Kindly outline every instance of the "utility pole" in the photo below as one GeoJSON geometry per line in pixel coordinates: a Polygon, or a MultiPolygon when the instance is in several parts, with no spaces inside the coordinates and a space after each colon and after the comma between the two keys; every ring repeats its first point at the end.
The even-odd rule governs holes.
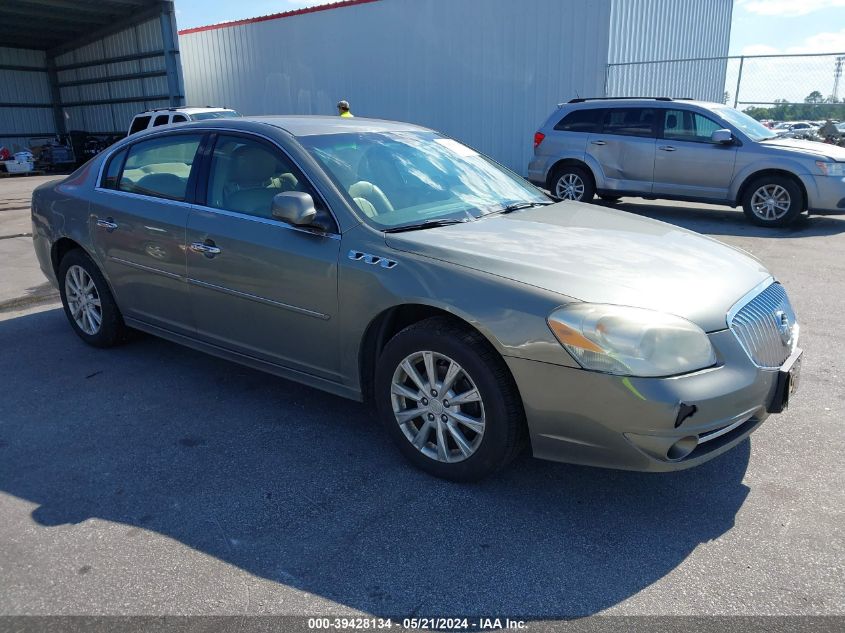
{"type": "Polygon", "coordinates": [[[842,73],[843,62],[845,64],[845,55],[837,56],[835,60],[834,80],[833,91],[833,97],[835,101],[838,100],[838,92],[839,84],[842,73]]]}

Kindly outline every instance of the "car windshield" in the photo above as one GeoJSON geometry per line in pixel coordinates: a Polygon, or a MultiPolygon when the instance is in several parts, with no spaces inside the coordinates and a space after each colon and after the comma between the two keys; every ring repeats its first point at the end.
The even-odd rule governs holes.
{"type": "Polygon", "coordinates": [[[211,119],[234,118],[243,116],[239,112],[232,110],[219,110],[217,111],[212,111],[195,113],[190,116],[194,120],[207,120],[211,119]]]}
{"type": "MultiPolygon", "coordinates": [[[[741,131],[751,139],[755,141],[760,141],[775,138],[776,135],[768,128],[748,115],[735,109],[726,107],[715,109],[715,112],[725,120],[741,131]]],[[[777,128],[781,128],[778,124],[777,128]]]]}
{"type": "Polygon", "coordinates": [[[433,132],[401,131],[322,135],[301,137],[300,141],[363,213],[369,222],[381,230],[414,225],[435,226],[449,221],[470,220],[487,214],[535,204],[550,204],[550,199],[538,189],[486,157],[456,141],[433,132]]]}

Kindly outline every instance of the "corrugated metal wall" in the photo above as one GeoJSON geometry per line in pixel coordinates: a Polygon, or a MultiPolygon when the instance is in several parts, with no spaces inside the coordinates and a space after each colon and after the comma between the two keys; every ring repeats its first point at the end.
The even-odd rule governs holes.
{"type": "MultiPolygon", "coordinates": [[[[60,87],[62,104],[96,101],[113,102],[93,105],[65,105],[64,110],[67,130],[86,130],[92,133],[126,132],[134,114],[147,109],[170,106],[169,99],[142,99],[146,97],[168,95],[167,79],[165,75],[142,77],[145,73],[165,72],[165,58],[158,54],[147,58],[88,66],[58,71],[59,85],[94,79],[98,82],[60,87]],[[108,81],[108,77],[120,77],[139,74],[141,77],[108,81]],[[138,101],[120,102],[134,97],[138,101]]],[[[160,19],[153,19],[57,57],[56,62],[58,68],[110,59],[160,51],[164,48],[160,19]]]]}
{"type": "Polygon", "coordinates": [[[637,62],[693,58],[721,57],[728,55],[733,0],[613,0],[610,27],[610,46],[608,57],[607,96],[665,96],[688,97],[722,102],[724,94],[726,69],[726,60],[704,60],[679,64],[631,64],[637,62]]]}
{"type": "Polygon", "coordinates": [[[533,132],[559,102],[577,95],[601,95],[605,80],[611,0],[396,0],[383,1],[339,8],[314,13],[181,35],[180,46],[187,102],[233,107],[247,114],[286,113],[336,114],[335,103],[342,98],[350,101],[354,115],[406,120],[434,128],[461,139],[523,174],[532,152],[533,132]]]}
{"type": "Polygon", "coordinates": [[[0,104],[22,104],[0,109],[0,145],[16,151],[27,147],[27,138],[33,134],[54,131],[53,113],[51,107],[37,107],[51,102],[50,89],[46,68],[46,57],[43,51],[0,47],[0,66],[31,67],[35,71],[4,69],[0,70],[0,104]]]}

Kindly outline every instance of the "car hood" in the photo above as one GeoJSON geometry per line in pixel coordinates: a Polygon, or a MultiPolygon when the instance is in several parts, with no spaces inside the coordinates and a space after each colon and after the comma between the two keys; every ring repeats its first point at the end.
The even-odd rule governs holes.
{"type": "Polygon", "coordinates": [[[808,140],[785,138],[777,138],[775,139],[760,141],[762,145],[784,151],[794,152],[821,158],[826,158],[836,161],[845,161],[845,148],[821,142],[808,140]]]}
{"type": "Polygon", "coordinates": [[[671,225],[624,212],[576,202],[561,202],[553,205],[483,218],[472,222],[409,232],[386,234],[387,245],[394,249],[434,258],[527,284],[582,301],[632,306],[662,311],[687,318],[707,331],[725,329],[727,311],[743,296],[771,276],[760,262],[743,252],[701,235],[671,225]]]}

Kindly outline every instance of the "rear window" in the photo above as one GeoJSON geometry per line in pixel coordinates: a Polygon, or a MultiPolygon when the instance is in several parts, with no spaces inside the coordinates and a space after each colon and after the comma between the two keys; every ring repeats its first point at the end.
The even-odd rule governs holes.
{"type": "Polygon", "coordinates": [[[151,118],[152,117],[148,115],[136,117],[133,121],[129,133],[131,134],[147,129],[151,118]]]}
{"type": "Polygon", "coordinates": [[[655,137],[655,110],[651,108],[615,108],[607,110],[603,118],[602,133],[607,134],[647,137],[655,137]]]}
{"type": "Polygon", "coordinates": [[[130,147],[118,182],[118,189],[122,191],[179,201],[186,199],[187,185],[194,159],[202,137],[197,134],[182,134],[160,137],[139,142],[130,147]]]}
{"type": "Polygon", "coordinates": [[[581,132],[588,133],[597,131],[601,120],[601,115],[603,111],[600,109],[578,109],[569,113],[556,125],[554,129],[560,131],[581,132]]]}

